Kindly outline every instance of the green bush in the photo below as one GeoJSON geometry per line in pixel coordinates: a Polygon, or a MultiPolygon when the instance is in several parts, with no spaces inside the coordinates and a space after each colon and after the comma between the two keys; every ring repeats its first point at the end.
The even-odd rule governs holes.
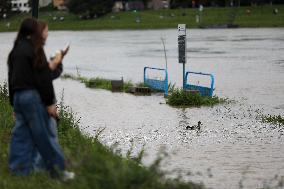
{"type": "Polygon", "coordinates": [[[104,79],[100,78],[90,78],[92,79],[87,79],[82,82],[85,83],[86,87],[91,88],[98,88],[102,89],[111,90],[111,81],[109,80],[104,79]]]}
{"type": "Polygon", "coordinates": [[[85,18],[90,18],[99,17],[106,14],[111,12],[114,4],[114,0],[70,0],[67,5],[71,13],[78,14],[84,17],[85,18]]]}
{"type": "Polygon", "coordinates": [[[203,96],[205,97],[202,96],[198,93],[191,93],[182,89],[171,89],[171,93],[169,95],[167,99],[167,103],[172,106],[181,107],[199,107],[204,105],[205,106],[212,106],[219,103],[224,102],[227,100],[220,98],[219,98],[216,96],[211,97],[203,96]]]}

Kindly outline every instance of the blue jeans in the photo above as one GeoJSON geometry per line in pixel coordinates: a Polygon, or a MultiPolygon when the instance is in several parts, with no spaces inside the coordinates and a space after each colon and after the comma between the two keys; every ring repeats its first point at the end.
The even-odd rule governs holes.
{"type": "Polygon", "coordinates": [[[51,125],[50,123],[51,119],[46,110],[46,108],[41,101],[39,94],[36,90],[22,90],[24,91],[19,91],[14,94],[14,111],[16,115],[16,121],[15,126],[12,132],[12,137],[10,146],[9,165],[11,172],[17,175],[27,175],[34,171],[35,166],[35,161],[38,151],[41,156],[43,160],[46,170],[53,176],[57,176],[59,172],[65,169],[65,159],[59,144],[52,139],[51,125]]]}
{"type": "MultiPolygon", "coordinates": [[[[51,142],[55,147],[60,145],[59,144],[58,142],[57,121],[52,117],[50,117],[48,130],[49,132],[49,137],[51,142]]],[[[33,170],[37,172],[43,171],[47,169],[47,168],[43,159],[38,150],[37,149],[34,151],[33,158],[33,170]]]]}

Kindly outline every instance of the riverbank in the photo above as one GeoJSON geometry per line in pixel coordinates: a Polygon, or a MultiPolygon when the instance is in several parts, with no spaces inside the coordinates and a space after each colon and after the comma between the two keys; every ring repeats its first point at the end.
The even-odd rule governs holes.
{"type": "MultiPolygon", "coordinates": [[[[162,96],[135,96],[123,93],[112,93],[106,90],[86,88],[84,84],[76,81],[59,79],[54,82],[59,102],[64,90],[64,100],[76,113],[77,117],[81,117],[80,126],[82,132],[94,137],[100,128],[105,128],[98,140],[107,146],[118,144],[117,149],[121,149],[124,155],[133,144],[133,154],[137,154],[144,146],[145,154],[142,164],[150,165],[156,157],[157,152],[162,148],[166,149],[169,155],[162,165],[163,169],[170,172],[180,171],[184,178],[198,183],[203,182],[206,187],[216,189],[239,189],[241,183],[244,189],[265,188],[264,183],[269,183],[276,178],[284,178],[283,164],[284,160],[284,127],[278,128],[262,122],[260,115],[283,115],[283,109],[284,79],[283,28],[271,28],[267,29],[226,29],[210,30],[198,29],[190,30],[189,55],[189,61],[185,70],[211,73],[216,76],[216,96],[229,97],[236,102],[217,106],[186,109],[178,109],[168,106],[162,96]],[[185,129],[187,125],[192,126],[197,125],[198,121],[202,123],[200,132],[185,129]]],[[[182,65],[177,63],[177,48],[176,29],[169,30],[113,31],[51,32],[46,48],[47,55],[53,54],[54,50],[63,46],[69,40],[72,48],[64,63],[64,72],[89,78],[94,77],[117,79],[123,78],[138,83],[143,81],[143,70],[144,66],[163,68],[165,63],[163,50],[160,37],[165,37],[168,59],[169,81],[182,85],[182,65]]],[[[5,82],[7,75],[7,70],[5,62],[16,33],[0,33],[0,39],[1,59],[4,64],[0,64],[0,80],[5,82]]]]}
{"type": "Polygon", "coordinates": [[[61,104],[60,115],[60,123],[58,127],[59,140],[62,147],[67,158],[68,168],[76,173],[76,178],[68,183],[53,179],[44,173],[35,174],[27,177],[21,177],[11,176],[8,170],[7,164],[8,160],[8,150],[12,127],[14,122],[12,116],[12,109],[8,102],[7,90],[5,86],[0,86],[0,150],[0,189],[31,188],[53,188],[57,189],[66,188],[74,189],[81,188],[139,188],[159,188],[163,189],[178,188],[189,188],[200,189],[204,187],[190,182],[183,182],[178,179],[172,180],[166,179],[163,172],[159,168],[162,156],[155,161],[150,167],[146,167],[141,164],[141,160],[143,157],[143,150],[135,157],[133,157],[131,148],[124,158],[115,147],[107,147],[101,144],[98,139],[102,130],[98,131],[96,137],[92,138],[82,134],[79,128],[79,121],[74,117],[74,113],[67,107],[61,104]]]}
{"type": "MultiPolygon", "coordinates": [[[[261,27],[284,27],[284,5],[265,5],[267,6],[249,7],[235,7],[215,8],[205,7],[201,13],[198,9],[171,9],[155,11],[150,10],[144,11],[131,11],[127,12],[111,13],[101,18],[95,19],[84,20],[75,15],[66,12],[52,11],[39,12],[40,19],[47,21],[51,30],[103,30],[126,29],[133,29],[137,30],[142,29],[161,29],[176,28],[178,24],[182,23],[187,24],[188,28],[208,28],[239,27],[241,28],[246,27],[256,28],[261,27]],[[278,9],[278,14],[273,13],[273,9],[278,9]],[[62,22],[61,19],[65,19],[62,22]]],[[[16,31],[23,18],[28,16],[31,14],[19,14],[21,15],[16,15],[8,19],[0,21],[0,31],[16,31]]]]}

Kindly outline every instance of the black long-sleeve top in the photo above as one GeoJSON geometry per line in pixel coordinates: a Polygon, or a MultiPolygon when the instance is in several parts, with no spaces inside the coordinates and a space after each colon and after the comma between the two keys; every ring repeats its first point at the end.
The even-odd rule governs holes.
{"type": "Polygon", "coordinates": [[[24,39],[19,41],[12,51],[9,56],[8,69],[8,82],[10,103],[13,107],[13,97],[15,92],[19,90],[35,89],[39,92],[42,102],[47,106],[54,104],[56,100],[53,85],[52,80],[60,76],[62,72],[62,63],[55,71],[51,71],[49,67],[46,59],[43,68],[35,68],[34,65],[35,56],[32,43],[29,39],[24,39]]]}

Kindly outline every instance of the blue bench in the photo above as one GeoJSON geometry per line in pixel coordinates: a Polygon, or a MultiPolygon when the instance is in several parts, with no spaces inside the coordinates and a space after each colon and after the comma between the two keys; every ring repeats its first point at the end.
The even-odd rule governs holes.
{"type": "Polygon", "coordinates": [[[213,96],[214,86],[214,76],[211,74],[204,73],[200,72],[192,72],[188,71],[190,72],[186,72],[185,79],[184,89],[189,90],[195,90],[200,92],[201,96],[208,96],[212,97],[213,96]],[[195,85],[189,83],[188,80],[190,75],[192,75],[193,74],[202,75],[207,76],[211,78],[211,85],[210,87],[195,85]]]}
{"type": "Polygon", "coordinates": [[[164,91],[165,96],[169,95],[168,94],[168,73],[166,69],[155,68],[149,67],[144,67],[144,84],[150,87],[151,88],[159,90],[164,91]],[[165,78],[163,80],[153,79],[148,78],[147,72],[148,70],[152,70],[163,71],[165,74],[165,78]]]}

